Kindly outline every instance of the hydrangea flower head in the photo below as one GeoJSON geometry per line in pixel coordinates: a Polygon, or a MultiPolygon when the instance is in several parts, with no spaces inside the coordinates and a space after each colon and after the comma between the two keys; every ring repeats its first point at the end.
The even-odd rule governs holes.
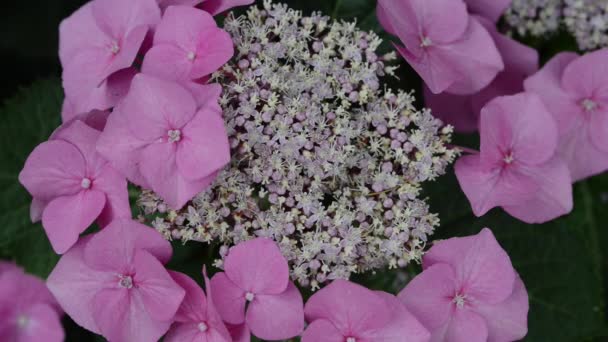
{"type": "Polygon", "coordinates": [[[456,164],[456,175],[463,191],[470,201],[475,215],[482,216],[493,207],[500,206],[514,217],[529,223],[538,223],[550,220],[570,212],[572,208],[572,191],[569,172],[567,166],[557,155],[558,134],[556,124],[538,96],[526,93],[516,95],[500,97],[492,101],[482,109],[480,125],[481,149],[479,154],[461,157],[456,164]]]}
{"type": "Polygon", "coordinates": [[[83,232],[96,220],[103,226],[116,217],[130,217],[131,213],[129,205],[126,180],[103,158],[94,149],[101,133],[78,119],[68,123],[56,131],[49,141],[42,143],[30,154],[19,176],[20,181],[35,199],[32,205],[32,217],[35,221],[41,217],[43,227],[55,251],[60,254],[65,253],[78,239],[79,235],[83,232]]]}
{"type": "Polygon", "coordinates": [[[179,209],[195,195],[209,186],[216,174],[230,159],[228,140],[218,101],[221,89],[218,85],[196,85],[199,90],[196,101],[191,91],[176,83],[159,79],[151,76],[140,74],[134,80],[128,95],[113,112],[101,137],[97,147],[99,151],[134,183],[154,189],[173,209],[179,209]]]}
{"type": "MultiPolygon", "coordinates": [[[[79,106],[86,106],[90,104],[96,104],[94,98],[104,92],[104,88],[112,86],[103,83],[117,71],[131,67],[138,53],[147,34],[160,21],[160,10],[155,0],[135,0],[131,1],[115,0],[95,0],[86,4],[69,17],[63,21],[60,27],[60,41],[59,54],[63,68],[63,82],[67,97],[79,106]]],[[[86,111],[93,109],[99,109],[103,110],[109,108],[85,108],[86,111]]]]}
{"type": "Polygon", "coordinates": [[[494,24],[484,17],[476,17],[479,21],[490,33],[504,61],[505,69],[486,87],[479,92],[472,95],[463,96],[445,93],[439,94],[434,94],[425,86],[424,95],[427,106],[433,110],[433,114],[445,122],[454,126],[456,131],[468,133],[478,131],[479,117],[482,108],[490,101],[498,96],[513,95],[523,91],[523,81],[538,70],[539,62],[539,56],[536,50],[520,43],[498,32],[494,24]]]}
{"type": "Polygon", "coordinates": [[[608,170],[608,49],[602,49],[585,55],[581,57],[573,53],[560,53],[550,61],[537,73],[526,80],[524,85],[526,90],[538,94],[557,122],[560,136],[560,143],[559,150],[560,154],[567,163],[574,182],[608,170]]]}
{"type": "Polygon", "coordinates": [[[171,342],[233,342],[230,334],[223,322],[213,302],[210,283],[205,271],[204,274],[206,295],[196,282],[186,275],[178,272],[170,272],[173,279],[177,284],[185,290],[185,297],[175,317],[175,322],[165,337],[164,341],[171,342]]]}
{"type": "Polygon", "coordinates": [[[486,29],[473,17],[468,14],[465,2],[461,0],[418,0],[406,1],[382,0],[378,3],[381,23],[399,37],[404,46],[396,46],[400,53],[422,78],[433,93],[449,92],[462,95],[475,93],[488,85],[504,67],[502,59],[486,29]]]}
{"type": "Polygon", "coordinates": [[[259,238],[241,243],[230,250],[224,265],[225,272],[215,274],[211,281],[213,289],[213,298],[222,317],[227,323],[235,325],[246,323],[252,334],[262,339],[273,340],[287,339],[297,336],[302,332],[304,325],[304,317],[303,300],[298,290],[289,279],[289,269],[286,261],[276,244],[271,239],[259,238]]]}
{"type": "Polygon", "coordinates": [[[130,220],[115,220],[103,230],[91,237],[84,237],[67,253],[62,257],[48,279],[48,287],[69,316],[77,323],[88,330],[102,335],[109,340],[120,342],[145,342],[158,340],[169,328],[186,292],[173,280],[163,265],[170,259],[172,251],[170,244],[152,229],[130,220]]]}
{"type": "Polygon", "coordinates": [[[359,341],[378,342],[396,342],[403,341],[405,336],[409,342],[425,342],[429,341],[430,334],[416,319],[395,296],[382,292],[375,292],[345,280],[336,280],[313,295],[306,304],[305,310],[306,318],[309,324],[302,337],[302,342],[329,342],[340,341],[355,342],[359,341]]]}
{"type": "Polygon", "coordinates": [[[522,339],[527,333],[528,296],[523,283],[516,273],[507,254],[498,243],[490,230],[485,228],[478,235],[461,238],[454,238],[437,242],[424,257],[424,271],[413,279],[398,296],[406,306],[432,334],[431,340],[440,342],[465,341],[473,342],[496,341],[513,341],[522,339]]]}
{"type": "Polygon", "coordinates": [[[559,28],[563,18],[563,12],[564,0],[513,0],[505,15],[506,23],[513,29],[511,30],[522,36],[529,35],[539,37],[555,33],[559,28]]]}
{"type": "Polygon", "coordinates": [[[194,81],[210,74],[218,69],[232,57],[234,52],[232,41],[228,33],[218,27],[213,17],[206,12],[192,7],[182,6],[171,6],[166,10],[154,36],[154,45],[146,54],[142,68],[143,72],[166,79],[185,81],[194,81]]]}
{"type": "Polygon", "coordinates": [[[61,323],[61,317],[63,313],[55,299],[41,279],[24,273],[23,270],[11,263],[5,262],[0,262],[0,340],[4,341],[21,342],[37,341],[60,342],[64,340],[64,333],[61,323]]]}
{"type": "Polygon", "coordinates": [[[596,49],[608,47],[608,6],[604,1],[586,0],[564,0],[563,21],[568,29],[574,36],[578,43],[579,48],[584,51],[590,51],[596,49]]]}

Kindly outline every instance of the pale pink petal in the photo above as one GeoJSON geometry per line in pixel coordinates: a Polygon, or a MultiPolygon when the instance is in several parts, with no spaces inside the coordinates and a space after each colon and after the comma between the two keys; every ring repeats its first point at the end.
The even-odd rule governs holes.
{"type": "Polygon", "coordinates": [[[573,208],[572,181],[567,165],[557,156],[541,167],[529,170],[524,170],[524,172],[529,172],[530,176],[534,178],[539,187],[533,198],[518,205],[505,206],[504,210],[513,216],[527,223],[544,223],[571,212],[573,208]]]}
{"type": "Polygon", "coordinates": [[[33,198],[32,201],[30,208],[30,216],[32,223],[34,223],[38,222],[42,219],[42,215],[45,208],[48,204],[49,203],[36,198],[33,198]]]}
{"type": "Polygon", "coordinates": [[[200,33],[199,41],[197,45],[196,54],[190,76],[191,79],[197,79],[209,75],[218,70],[234,56],[234,47],[231,36],[224,30],[217,28],[210,28],[200,33]]]}
{"type": "Polygon", "coordinates": [[[58,196],[61,196],[74,194],[82,190],[81,184],[82,180],[85,176],[85,161],[83,156],[79,150],[73,145],[64,141],[48,141],[41,144],[35,148],[26,161],[23,169],[19,175],[19,181],[33,196],[43,201],[48,201],[58,196]]]}
{"type": "Polygon", "coordinates": [[[597,96],[596,94],[601,93],[608,96],[608,49],[603,49],[588,53],[579,58],[575,59],[564,68],[561,83],[563,89],[569,93],[575,95],[579,101],[597,96]]]}
{"type": "Polygon", "coordinates": [[[133,280],[147,313],[153,319],[159,321],[168,321],[173,319],[185,295],[185,290],[180,287],[171,277],[160,262],[151,254],[144,250],[139,250],[135,252],[133,264],[136,270],[133,280]]]}
{"type": "Polygon", "coordinates": [[[423,91],[425,100],[425,105],[432,110],[432,115],[444,122],[453,126],[457,132],[470,133],[477,131],[478,127],[478,112],[473,110],[472,101],[472,96],[466,96],[456,95],[445,93],[437,94],[433,94],[425,84],[423,91]]]}
{"type": "Polygon", "coordinates": [[[489,102],[498,97],[518,94],[524,91],[523,84],[526,76],[506,69],[505,71],[497,75],[493,82],[479,92],[471,96],[471,102],[473,110],[476,115],[478,125],[479,118],[482,108],[488,104],[489,102]]]}
{"type": "Polygon", "coordinates": [[[234,325],[229,325],[228,323],[227,327],[228,331],[229,331],[232,338],[233,342],[250,342],[251,338],[250,335],[251,335],[249,330],[246,324],[234,325]]]}
{"type": "Polygon", "coordinates": [[[242,242],[230,249],[228,255],[225,259],[224,269],[228,278],[237,286],[245,291],[255,294],[279,294],[285,291],[289,282],[289,270],[287,262],[277,245],[273,240],[262,238],[255,238],[257,239],[242,242]]]}
{"type": "Polygon", "coordinates": [[[399,342],[403,341],[404,336],[408,336],[408,342],[425,342],[429,341],[431,335],[427,329],[407,310],[405,304],[401,302],[398,298],[391,294],[381,291],[375,292],[385,300],[386,306],[393,313],[393,319],[382,329],[366,333],[360,336],[372,341],[399,342]]]}
{"type": "Polygon", "coordinates": [[[16,328],[17,332],[16,341],[21,342],[37,342],[41,341],[50,342],[63,342],[65,335],[59,316],[53,307],[44,303],[39,303],[27,308],[22,314],[27,318],[27,323],[23,328],[18,327],[16,328]]]}
{"type": "Polygon", "coordinates": [[[305,311],[306,319],[309,323],[319,319],[324,319],[330,321],[342,334],[367,332],[381,329],[389,323],[392,317],[391,313],[386,310],[386,304],[383,298],[372,291],[360,285],[343,280],[335,280],[329,285],[320,290],[311,297],[307,302],[305,306],[305,311]]]}
{"type": "Polygon", "coordinates": [[[96,0],[93,4],[93,16],[98,26],[109,36],[115,39],[119,39],[133,30],[142,27],[146,29],[154,27],[160,20],[161,12],[155,0],[136,0],[132,1],[114,0],[96,0]]]}
{"type": "Polygon", "coordinates": [[[60,23],[59,30],[59,55],[62,66],[68,65],[73,58],[84,48],[95,46],[102,47],[108,41],[107,37],[104,33],[96,24],[92,12],[93,5],[90,1],[80,8],[67,18],[60,23]]]}
{"type": "Polygon", "coordinates": [[[420,3],[385,0],[379,0],[377,8],[380,22],[391,33],[399,37],[408,50],[417,56],[423,51],[421,47],[421,30],[422,24],[419,13],[420,9],[420,3]]]}
{"type": "Polygon", "coordinates": [[[132,264],[135,250],[144,250],[150,253],[163,264],[167,263],[171,257],[172,251],[171,245],[155,230],[138,222],[128,219],[119,219],[114,221],[102,230],[94,235],[87,246],[84,252],[87,264],[93,269],[115,272],[123,266],[132,264]]]}
{"type": "Polygon", "coordinates": [[[490,0],[492,1],[484,0],[464,0],[467,4],[469,11],[474,13],[479,14],[488,19],[496,23],[498,20],[506,10],[509,6],[511,4],[511,0],[490,0]]]}
{"type": "Polygon", "coordinates": [[[98,291],[115,282],[116,278],[115,274],[102,272],[97,271],[88,267],[84,261],[84,248],[91,237],[83,237],[79,242],[70,249],[67,253],[63,255],[47,279],[47,286],[67,314],[79,325],[86,329],[95,333],[101,333],[93,317],[92,307],[94,298],[98,291]]]}
{"type": "Polygon", "coordinates": [[[488,168],[483,165],[479,155],[470,155],[459,158],[455,166],[455,171],[461,188],[467,197],[476,216],[483,216],[491,209],[497,206],[516,205],[533,198],[539,186],[534,180],[526,174],[512,168],[488,168]]]}
{"type": "MultiPolygon", "coordinates": [[[[469,22],[469,17],[465,2],[461,0],[412,0],[411,2],[421,23],[421,33],[430,38],[432,42],[443,43],[450,43],[460,39],[467,29],[469,22]]],[[[395,0],[397,8],[400,2],[395,0]]]]}
{"type": "Polygon", "coordinates": [[[179,144],[177,150],[176,162],[179,171],[186,179],[195,180],[207,177],[214,174],[230,162],[230,150],[227,133],[224,125],[224,121],[221,116],[221,108],[215,103],[207,107],[202,108],[191,122],[184,127],[182,139],[179,144]]]}
{"type": "Polygon", "coordinates": [[[345,338],[342,334],[330,321],[323,319],[317,319],[312,322],[308,325],[301,338],[302,342],[344,342],[345,338]]]}
{"type": "Polygon", "coordinates": [[[576,115],[571,114],[578,113],[581,109],[575,97],[564,90],[561,86],[561,81],[564,70],[571,62],[578,58],[577,53],[568,52],[564,52],[557,55],[553,58],[538,72],[527,79],[524,83],[525,90],[539,95],[547,108],[552,114],[556,120],[561,134],[569,129],[572,125],[572,120],[576,119],[576,115]]]}
{"type": "Polygon", "coordinates": [[[453,63],[449,60],[449,56],[438,55],[435,51],[438,49],[434,49],[421,57],[414,56],[409,50],[396,44],[395,47],[399,53],[403,56],[410,66],[417,72],[431,92],[435,94],[438,94],[443,92],[451,86],[455,81],[461,77],[460,73],[452,67],[453,63]]]}
{"type": "Polygon", "coordinates": [[[205,0],[200,7],[207,12],[213,15],[220,14],[231,9],[235,7],[248,5],[252,4],[255,0],[205,0]]]}
{"type": "Polygon", "coordinates": [[[420,274],[411,280],[403,290],[398,295],[399,299],[403,301],[408,310],[430,331],[437,329],[449,321],[454,306],[453,299],[457,293],[456,282],[456,276],[452,267],[447,264],[436,264],[426,269],[420,274]]]}
{"type": "Polygon", "coordinates": [[[488,341],[492,342],[511,341],[517,341],[522,339],[526,336],[528,329],[528,316],[529,304],[528,295],[524,284],[518,276],[514,285],[513,293],[503,302],[493,305],[480,304],[475,308],[476,312],[484,318],[487,325],[489,334],[488,341]]]}
{"type": "MultiPolygon", "coordinates": [[[[457,309],[454,314],[445,332],[444,341],[457,342],[487,342],[488,334],[488,329],[486,323],[483,318],[476,313],[467,309],[457,309]]],[[[435,336],[433,336],[433,341],[435,336]]]]}
{"type": "MultiPolygon", "coordinates": [[[[572,124],[569,130],[563,134],[560,138],[559,154],[568,165],[573,182],[577,182],[591,176],[602,173],[608,169],[608,153],[598,148],[591,137],[591,131],[600,127],[590,127],[588,123],[581,118],[577,118],[572,124]]],[[[597,115],[602,113],[593,113],[597,115]]]]}
{"type": "Polygon", "coordinates": [[[84,232],[97,218],[103,209],[106,203],[106,199],[105,194],[99,191],[91,190],[84,190],[74,195],[58,197],[50,202],[45,209],[42,216],[42,224],[54,250],[59,254],[63,254],[75,244],[79,237],[80,233],[84,232]]]}
{"type": "Polygon", "coordinates": [[[298,289],[290,282],[286,289],[283,293],[267,295],[263,294],[256,294],[254,299],[248,306],[246,314],[246,321],[248,326],[251,330],[252,334],[259,338],[267,340],[282,340],[291,338],[300,335],[304,327],[304,306],[302,297],[298,289]]]}
{"type": "Polygon", "coordinates": [[[190,80],[193,64],[187,57],[189,52],[180,47],[173,44],[163,43],[158,43],[151,48],[146,55],[143,63],[142,70],[145,74],[154,76],[173,81],[190,80]]]}
{"type": "Polygon", "coordinates": [[[212,294],[213,299],[221,316],[226,323],[237,325],[241,324],[245,322],[245,307],[246,301],[245,296],[246,292],[238,287],[227,277],[225,273],[221,272],[215,274],[211,280],[211,286],[215,289],[212,294]]]}
{"type": "Polygon", "coordinates": [[[62,105],[61,115],[62,119],[63,122],[67,122],[71,120],[78,115],[78,113],[75,108],[75,104],[69,99],[64,97],[64,101],[62,105]]]}
{"type": "MultiPolygon", "coordinates": [[[[218,101],[222,93],[222,86],[216,83],[208,84],[201,84],[194,82],[186,82],[182,84],[193,94],[193,95],[197,104],[197,112],[204,107],[217,106],[218,101]]],[[[223,114],[221,108],[215,107],[219,109],[218,115],[222,118],[223,114]]]]}
{"type": "Polygon", "coordinates": [[[114,220],[120,218],[131,218],[132,214],[129,199],[127,184],[126,178],[108,164],[106,164],[95,178],[92,188],[104,192],[106,196],[106,204],[97,221],[101,227],[104,227],[114,220]]]}
{"type": "Polygon", "coordinates": [[[128,117],[129,130],[138,138],[150,142],[159,140],[168,141],[168,130],[180,130],[193,118],[196,112],[196,104],[191,93],[183,87],[176,83],[163,80],[139,73],[134,79],[128,95],[123,101],[120,111],[128,117]]]}
{"type": "Polygon", "coordinates": [[[393,25],[389,14],[383,5],[386,2],[382,1],[378,1],[378,3],[376,9],[376,13],[378,20],[386,32],[391,34],[392,35],[397,35],[397,30],[393,25]]]}
{"type": "Polygon", "coordinates": [[[602,151],[608,153],[608,106],[591,114],[589,125],[589,133],[591,140],[597,149],[602,151]]]}
{"type": "Polygon", "coordinates": [[[66,120],[65,117],[63,121],[65,123],[61,126],[66,126],[70,124],[74,121],[78,120],[83,122],[90,127],[101,132],[104,130],[110,113],[109,111],[91,110],[93,111],[85,112],[75,115],[71,118],[66,120]]]}
{"type": "Polygon", "coordinates": [[[100,84],[92,88],[81,88],[77,94],[69,94],[70,98],[65,101],[71,103],[71,108],[69,109],[73,114],[66,113],[62,115],[64,123],[68,121],[78,113],[84,113],[93,110],[107,110],[117,105],[126,95],[130,87],[130,83],[138,71],[134,68],[128,68],[117,71],[110,76],[100,84]]]}
{"type": "Polygon", "coordinates": [[[205,294],[201,287],[193,280],[188,276],[182,273],[171,271],[169,271],[169,274],[178,285],[185,290],[185,296],[175,316],[174,320],[177,322],[187,322],[202,321],[207,319],[207,299],[205,294]]]}
{"type": "Polygon", "coordinates": [[[199,329],[198,326],[199,323],[174,323],[163,339],[163,341],[168,342],[196,342],[201,341],[208,342],[208,340],[201,336],[204,336],[199,329]]]}
{"type": "Polygon", "coordinates": [[[77,147],[77,148],[84,158],[86,163],[86,169],[85,176],[94,182],[98,168],[106,163],[96,152],[96,144],[101,132],[91,127],[81,120],[74,120],[64,124],[55,130],[49,140],[63,140],[77,147]]]}

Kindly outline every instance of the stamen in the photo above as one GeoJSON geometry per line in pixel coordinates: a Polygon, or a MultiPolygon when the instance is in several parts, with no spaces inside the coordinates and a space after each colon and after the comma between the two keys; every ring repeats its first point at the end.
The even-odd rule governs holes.
{"type": "Polygon", "coordinates": [[[110,49],[111,53],[113,53],[115,55],[119,53],[120,51],[120,47],[117,42],[112,42],[110,49]]]}
{"type": "Polygon", "coordinates": [[[431,46],[433,44],[432,40],[428,37],[422,37],[420,46],[423,48],[431,46]]]}
{"type": "Polygon", "coordinates": [[[454,297],[453,301],[459,309],[463,308],[465,304],[465,302],[466,296],[464,295],[459,294],[454,297]]]}
{"type": "Polygon", "coordinates": [[[595,110],[597,107],[597,103],[594,101],[590,99],[586,99],[581,102],[581,106],[583,107],[586,112],[590,112],[595,110]]]}
{"type": "Polygon", "coordinates": [[[81,182],[81,187],[84,189],[88,189],[90,188],[92,183],[90,179],[88,178],[83,178],[81,182]]]}
{"type": "Polygon", "coordinates": [[[254,300],[255,296],[256,295],[250,292],[247,292],[245,296],[246,300],[250,302],[254,300]]]}
{"type": "Polygon", "coordinates": [[[179,142],[181,139],[181,131],[179,130],[169,130],[167,134],[168,136],[168,141],[172,143],[179,142]]]}
{"type": "Polygon", "coordinates": [[[204,332],[206,332],[208,329],[208,327],[206,323],[204,322],[200,322],[198,325],[198,327],[199,331],[204,332]]]}
{"type": "Polygon", "coordinates": [[[510,153],[506,155],[503,160],[506,164],[510,164],[513,163],[514,159],[513,155],[514,154],[510,153]]]}
{"type": "Polygon", "coordinates": [[[118,277],[120,278],[119,285],[120,286],[127,289],[131,289],[133,286],[133,281],[131,276],[127,276],[121,275],[118,277]]]}
{"type": "Polygon", "coordinates": [[[24,315],[20,315],[17,319],[17,323],[18,327],[23,328],[27,326],[29,322],[29,318],[28,317],[24,315]]]}
{"type": "Polygon", "coordinates": [[[356,338],[352,337],[348,337],[346,340],[346,342],[356,342],[356,338]]]}
{"type": "Polygon", "coordinates": [[[191,53],[190,51],[187,55],[188,60],[193,61],[194,61],[196,57],[196,53],[191,51],[191,53]]]}

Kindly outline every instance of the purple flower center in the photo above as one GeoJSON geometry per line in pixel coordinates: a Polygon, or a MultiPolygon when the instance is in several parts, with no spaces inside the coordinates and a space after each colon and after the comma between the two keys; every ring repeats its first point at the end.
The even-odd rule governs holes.
{"type": "Polygon", "coordinates": [[[119,278],[120,278],[119,282],[119,286],[120,286],[127,289],[131,289],[133,286],[133,280],[131,276],[120,275],[119,278]]]}
{"type": "Polygon", "coordinates": [[[83,178],[81,181],[81,187],[84,189],[89,189],[91,187],[92,181],[88,178],[83,178]]]}
{"type": "Polygon", "coordinates": [[[181,139],[181,131],[179,130],[170,130],[167,132],[168,140],[168,141],[172,143],[179,142],[181,139]]]}
{"type": "Polygon", "coordinates": [[[466,296],[462,294],[458,294],[454,297],[453,302],[454,303],[455,303],[457,308],[462,309],[464,306],[466,302],[466,296]]]}
{"type": "Polygon", "coordinates": [[[581,105],[586,112],[591,112],[595,110],[598,106],[596,102],[590,99],[586,99],[581,102],[581,105]]]}
{"type": "Polygon", "coordinates": [[[199,331],[202,332],[206,332],[208,329],[208,325],[204,322],[200,322],[197,327],[198,327],[199,331]]]}

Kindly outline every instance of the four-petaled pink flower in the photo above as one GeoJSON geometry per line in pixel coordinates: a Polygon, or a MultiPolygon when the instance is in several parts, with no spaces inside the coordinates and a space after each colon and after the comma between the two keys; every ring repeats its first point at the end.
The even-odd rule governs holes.
{"type": "Polygon", "coordinates": [[[0,341],[23,342],[35,341],[60,342],[64,340],[64,332],[60,320],[63,312],[43,281],[36,277],[26,274],[18,267],[11,263],[0,262],[0,341]]]}
{"type": "Polygon", "coordinates": [[[118,76],[113,80],[108,78],[118,71],[131,67],[148,33],[160,20],[160,10],[155,0],[93,0],[82,7],[60,24],[60,39],[59,54],[63,68],[63,83],[67,98],[76,106],[78,112],[96,109],[104,110],[110,108],[88,108],[92,106],[97,106],[112,98],[108,93],[107,89],[121,88],[123,84],[129,80],[128,74],[118,76]]]}
{"type": "Polygon", "coordinates": [[[395,46],[400,53],[422,78],[433,93],[445,92],[463,95],[475,93],[487,86],[504,67],[501,57],[490,35],[477,19],[468,14],[466,4],[461,0],[411,0],[407,1],[387,0],[379,0],[377,12],[379,19],[387,31],[398,36],[405,46],[395,46]]]}
{"type": "Polygon", "coordinates": [[[182,81],[195,81],[214,72],[227,62],[234,54],[232,39],[228,33],[218,27],[213,17],[206,12],[192,7],[182,6],[171,6],[166,11],[155,33],[153,46],[146,54],[142,69],[144,73],[171,80],[182,81]]]}
{"type": "Polygon", "coordinates": [[[101,133],[79,120],[73,120],[57,130],[48,141],[35,148],[28,158],[19,176],[20,181],[34,198],[31,212],[33,221],[42,220],[42,224],[55,251],[60,254],[64,253],[78,241],[79,234],[85,231],[96,219],[103,226],[117,217],[132,217],[128,199],[127,183],[124,177],[111,167],[111,165],[96,152],[95,146],[101,133]]]}
{"type": "Polygon", "coordinates": [[[252,4],[255,0],[157,0],[162,9],[174,5],[179,5],[198,6],[200,8],[213,15],[217,15],[237,6],[242,6],[252,4]]]}
{"type": "Polygon", "coordinates": [[[142,342],[157,341],[169,328],[186,292],[171,278],[163,264],[170,259],[172,251],[170,244],[155,230],[130,220],[116,220],[95,235],[82,238],[71,250],[62,257],[48,279],[48,287],[68,315],[77,323],[88,330],[102,335],[109,340],[115,342],[142,342]]]}
{"type": "Polygon", "coordinates": [[[481,150],[479,154],[464,156],[458,160],[455,167],[456,175],[462,189],[469,200],[475,215],[481,216],[494,207],[499,206],[513,216],[528,223],[540,223],[554,219],[571,211],[573,206],[571,180],[567,165],[557,155],[558,134],[556,123],[537,95],[526,93],[516,95],[500,97],[492,101],[482,109],[480,122],[481,150]]]}
{"type": "Polygon", "coordinates": [[[608,170],[608,49],[603,49],[585,55],[581,57],[574,53],[560,53],[550,61],[536,74],[525,81],[524,86],[527,91],[538,94],[558,123],[560,138],[559,152],[568,165],[574,181],[578,181],[608,170]]]}
{"type": "Polygon", "coordinates": [[[423,259],[424,271],[412,280],[398,296],[407,307],[432,334],[431,340],[438,342],[460,342],[513,341],[522,339],[527,333],[528,296],[523,283],[513,268],[508,256],[498,243],[490,230],[485,228],[476,236],[457,238],[436,242],[423,259]]]}
{"type": "Polygon", "coordinates": [[[212,292],[210,283],[205,271],[203,271],[206,290],[206,295],[196,282],[186,275],[178,272],[170,272],[171,275],[175,282],[185,290],[186,295],[175,317],[175,322],[165,337],[164,341],[171,342],[233,342],[230,334],[215,307],[211,294],[212,292]]]}
{"type": "Polygon", "coordinates": [[[253,335],[265,340],[278,340],[287,339],[297,336],[302,332],[304,325],[304,313],[302,297],[295,285],[289,280],[289,270],[287,262],[274,241],[264,238],[259,238],[243,242],[231,248],[224,264],[225,272],[217,273],[211,280],[213,291],[213,299],[224,321],[235,326],[246,322],[253,335]]]}
{"type": "Polygon", "coordinates": [[[128,94],[111,114],[97,147],[98,151],[104,156],[133,183],[155,191],[174,209],[180,209],[194,196],[208,187],[212,182],[220,169],[230,161],[230,153],[228,139],[218,101],[221,91],[220,85],[192,85],[197,88],[196,99],[190,91],[179,84],[141,74],[136,76],[128,94]]]}
{"type": "Polygon", "coordinates": [[[479,92],[472,95],[464,96],[445,93],[439,94],[433,94],[426,86],[424,90],[424,96],[427,106],[432,109],[434,115],[445,122],[454,126],[456,131],[468,133],[477,131],[478,129],[480,111],[487,103],[498,96],[513,95],[523,91],[523,81],[538,70],[539,62],[539,56],[536,50],[520,43],[498,32],[493,23],[482,17],[476,17],[479,21],[490,33],[505,63],[505,70],[499,74],[488,86],[479,92]]]}
{"type": "Polygon", "coordinates": [[[344,280],[336,280],[312,296],[306,304],[305,310],[306,318],[309,324],[302,337],[302,342],[399,342],[405,339],[409,342],[429,342],[430,334],[396,297],[388,293],[372,291],[361,286],[344,280]]]}

